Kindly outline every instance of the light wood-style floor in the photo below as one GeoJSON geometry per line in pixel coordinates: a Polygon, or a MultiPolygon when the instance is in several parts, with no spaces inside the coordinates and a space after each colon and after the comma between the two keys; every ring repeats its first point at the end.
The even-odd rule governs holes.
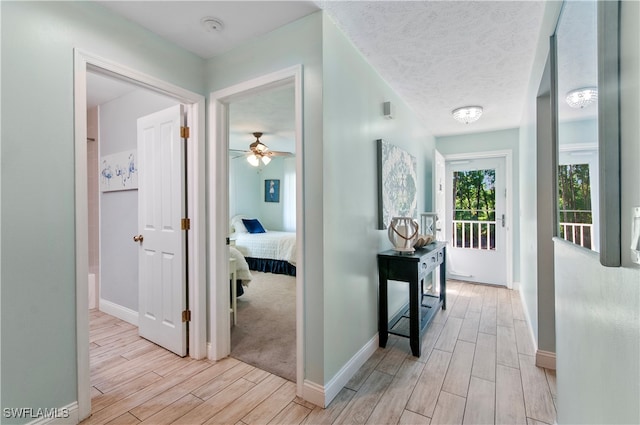
{"type": "Polygon", "coordinates": [[[533,348],[518,293],[502,288],[448,281],[448,309],[439,313],[423,336],[422,357],[411,357],[408,339],[391,336],[387,348],[377,350],[325,410],[296,397],[294,383],[231,358],[216,362],[180,358],[137,336],[137,328],[98,311],[91,311],[90,353],[91,359],[92,416],[82,424],[268,424],[494,424],[554,424],[556,419],[555,372],[535,367],[533,348]]]}

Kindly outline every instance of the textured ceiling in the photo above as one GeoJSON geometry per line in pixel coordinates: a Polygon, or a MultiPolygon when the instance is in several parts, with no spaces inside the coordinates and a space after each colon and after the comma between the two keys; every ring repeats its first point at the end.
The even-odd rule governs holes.
{"type": "MultiPolygon", "coordinates": [[[[544,8],[543,1],[319,1],[315,2],[231,1],[100,1],[101,4],[169,40],[205,58],[224,52],[249,39],[323,8],[377,71],[422,119],[435,136],[485,131],[519,126],[544,8]],[[485,113],[478,122],[466,125],[453,120],[451,110],[464,105],[481,105],[485,113]],[[224,22],[224,30],[219,33],[207,32],[199,23],[203,16],[216,16],[224,22]]],[[[246,128],[259,126],[248,122],[246,128]]]]}
{"type": "Polygon", "coordinates": [[[582,109],[570,108],[564,99],[568,92],[580,88],[597,86],[597,54],[596,19],[596,2],[577,2],[573,1],[564,4],[557,31],[557,51],[558,85],[559,100],[558,105],[559,116],[561,121],[567,121],[589,119],[596,117],[597,113],[597,103],[582,109]]]}
{"type": "Polygon", "coordinates": [[[330,1],[320,4],[379,73],[418,114],[435,135],[481,131],[518,126],[521,119],[525,96],[543,15],[543,2],[539,1],[464,1],[334,2],[330,1]],[[481,105],[485,112],[478,122],[466,125],[455,122],[450,114],[453,109],[468,105],[481,105]]]}

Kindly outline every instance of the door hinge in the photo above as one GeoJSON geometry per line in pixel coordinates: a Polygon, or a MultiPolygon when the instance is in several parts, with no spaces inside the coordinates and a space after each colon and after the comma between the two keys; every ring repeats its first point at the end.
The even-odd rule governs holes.
{"type": "Polygon", "coordinates": [[[190,136],[190,128],[186,126],[181,126],[180,129],[180,137],[186,139],[188,139],[190,136]]]}
{"type": "Polygon", "coordinates": [[[181,220],[181,229],[184,230],[190,230],[190,219],[188,218],[184,218],[182,219],[181,220]]]}
{"type": "Polygon", "coordinates": [[[182,313],[182,322],[190,322],[191,320],[191,311],[189,310],[183,310],[182,313]]]}

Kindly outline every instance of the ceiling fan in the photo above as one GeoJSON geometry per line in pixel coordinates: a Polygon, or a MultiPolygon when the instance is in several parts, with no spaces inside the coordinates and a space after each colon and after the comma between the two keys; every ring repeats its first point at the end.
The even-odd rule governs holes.
{"type": "Polygon", "coordinates": [[[264,165],[268,164],[273,156],[284,156],[289,157],[294,155],[290,152],[274,151],[271,150],[259,140],[263,133],[261,132],[254,132],[253,136],[257,139],[249,145],[249,150],[234,158],[246,157],[248,162],[255,167],[259,166],[261,160],[264,165]]]}

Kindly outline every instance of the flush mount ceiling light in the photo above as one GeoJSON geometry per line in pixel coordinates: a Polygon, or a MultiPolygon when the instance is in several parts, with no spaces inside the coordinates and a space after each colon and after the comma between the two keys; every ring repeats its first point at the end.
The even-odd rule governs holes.
{"type": "Polygon", "coordinates": [[[592,104],[597,101],[598,97],[598,92],[596,87],[584,87],[586,88],[581,88],[568,92],[566,97],[566,101],[570,107],[575,108],[583,108],[588,106],[592,104]]]}
{"type": "Polygon", "coordinates": [[[200,20],[202,26],[209,32],[220,32],[223,30],[224,26],[223,22],[220,19],[212,17],[205,17],[200,20]]]}
{"type": "Polygon", "coordinates": [[[459,108],[452,111],[453,118],[462,123],[468,124],[477,121],[481,116],[483,112],[483,108],[480,106],[467,106],[459,108]]]}

